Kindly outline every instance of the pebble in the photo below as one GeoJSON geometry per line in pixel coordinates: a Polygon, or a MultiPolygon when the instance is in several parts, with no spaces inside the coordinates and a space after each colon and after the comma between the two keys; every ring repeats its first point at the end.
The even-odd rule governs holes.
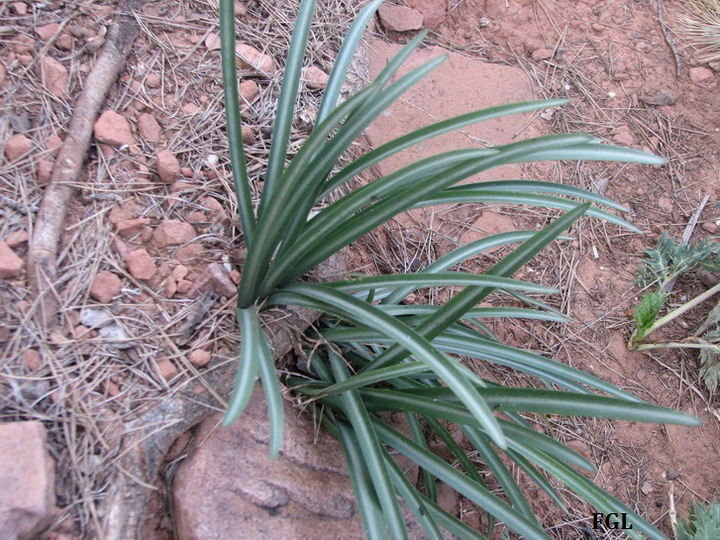
{"type": "Polygon", "coordinates": [[[23,2],[14,2],[11,4],[12,8],[16,15],[21,16],[27,15],[28,9],[27,5],[23,2]]]}
{"type": "Polygon", "coordinates": [[[95,138],[101,143],[116,146],[130,145],[134,143],[134,139],[129,121],[123,116],[112,110],[106,110],[97,120],[94,127],[95,138]]]}
{"type": "Polygon", "coordinates": [[[58,61],[48,55],[44,56],[39,64],[40,78],[44,86],[55,96],[61,98],[66,97],[68,92],[69,76],[68,70],[58,61]]]}
{"type": "Polygon", "coordinates": [[[198,211],[194,211],[187,216],[187,221],[194,224],[207,222],[208,218],[204,213],[198,211]]]}
{"type": "Polygon", "coordinates": [[[20,134],[16,134],[7,139],[4,150],[6,158],[10,161],[14,161],[18,159],[31,151],[32,147],[32,141],[24,135],[20,134]]]}
{"type": "Polygon", "coordinates": [[[158,175],[163,183],[171,184],[180,177],[181,170],[179,162],[173,153],[167,150],[161,150],[157,155],[157,161],[156,163],[158,175]]]}
{"type": "Polygon", "coordinates": [[[378,14],[381,22],[386,30],[397,32],[404,32],[418,30],[422,27],[424,20],[423,14],[417,10],[404,6],[399,6],[387,4],[382,4],[378,10],[378,14]]]}
{"type": "Polygon", "coordinates": [[[246,145],[250,145],[254,143],[256,139],[256,136],[254,131],[251,127],[246,125],[242,125],[241,130],[243,143],[246,145]]]}
{"type": "Polygon", "coordinates": [[[59,153],[62,148],[63,144],[63,140],[58,136],[52,133],[45,141],[45,147],[51,156],[56,157],[59,153]]]}
{"type": "Polygon", "coordinates": [[[709,69],[704,67],[698,66],[699,67],[694,67],[689,70],[689,76],[691,81],[696,84],[700,84],[714,77],[713,72],[709,69]]]}
{"type": "Polygon", "coordinates": [[[706,222],[701,224],[701,228],[705,231],[711,234],[715,234],[717,233],[719,229],[717,224],[713,222],[706,222]]]}
{"type": "Polygon", "coordinates": [[[155,73],[149,73],[145,80],[145,83],[148,88],[159,88],[161,85],[161,78],[159,74],[155,73]]]}
{"type": "Polygon", "coordinates": [[[51,23],[49,24],[43,25],[35,28],[35,32],[41,40],[46,41],[50,40],[58,31],[60,29],[60,25],[57,23],[51,23]]]}
{"type": "Polygon", "coordinates": [[[161,378],[166,381],[170,381],[179,373],[178,369],[172,361],[166,358],[159,358],[156,362],[157,372],[160,377],[161,378]]]}
{"type": "Polygon", "coordinates": [[[202,349],[197,349],[188,354],[188,359],[194,366],[199,367],[203,367],[207,365],[211,361],[212,357],[211,353],[202,349]]]}
{"type": "Polygon", "coordinates": [[[95,277],[92,282],[90,290],[90,295],[101,303],[109,303],[112,299],[114,297],[120,294],[122,287],[122,280],[115,274],[109,271],[100,271],[95,277]]]}
{"type": "Polygon", "coordinates": [[[32,372],[37,370],[43,365],[42,359],[40,354],[37,350],[33,349],[29,349],[25,351],[23,357],[23,361],[27,369],[32,372]]]}
{"type": "Polygon", "coordinates": [[[38,184],[42,186],[46,185],[50,183],[52,178],[52,174],[54,167],[54,162],[47,158],[42,158],[38,163],[36,173],[36,177],[38,184]]]}
{"type": "Polygon", "coordinates": [[[193,283],[188,280],[182,279],[177,282],[176,289],[176,291],[181,294],[186,294],[192,287],[193,283]]]}
{"type": "Polygon", "coordinates": [[[3,64],[0,64],[0,90],[4,90],[7,78],[7,71],[3,64]]]}
{"type": "Polygon", "coordinates": [[[204,43],[208,51],[213,51],[221,49],[221,43],[220,36],[216,33],[210,32],[206,38],[204,43]]]}
{"type": "Polygon", "coordinates": [[[256,82],[252,80],[245,80],[239,84],[238,90],[241,98],[243,102],[243,107],[249,106],[258,96],[260,92],[260,88],[256,82]]]}
{"type": "Polygon", "coordinates": [[[277,69],[277,65],[273,57],[261,52],[249,45],[240,43],[236,45],[237,62],[240,68],[245,69],[251,69],[256,70],[264,74],[270,75],[274,74],[277,69]]]}
{"type": "Polygon", "coordinates": [[[144,113],[139,116],[137,123],[137,127],[139,135],[148,142],[153,142],[155,143],[160,142],[162,133],[162,128],[153,115],[149,113],[144,113]]]}
{"type": "Polygon", "coordinates": [[[196,236],[196,230],[188,223],[176,220],[163,220],[154,232],[153,240],[155,245],[159,248],[164,248],[170,246],[182,245],[193,240],[196,236]]]}
{"type": "Polygon", "coordinates": [[[192,243],[177,249],[173,255],[173,258],[182,264],[187,265],[197,260],[204,254],[205,248],[200,244],[196,243],[192,243]]]}
{"type": "Polygon", "coordinates": [[[537,61],[548,60],[553,57],[553,49],[536,49],[531,54],[532,58],[537,61]]]}
{"type": "Polygon", "coordinates": [[[317,66],[310,66],[304,70],[303,78],[308,88],[312,90],[321,90],[325,88],[329,79],[329,75],[317,66]]]}
{"type": "Polygon", "coordinates": [[[134,219],[128,219],[115,223],[115,226],[117,234],[122,237],[128,237],[141,231],[144,227],[150,223],[149,218],[136,218],[134,219]]]}
{"type": "Polygon", "coordinates": [[[4,279],[18,277],[22,272],[24,265],[24,260],[17,255],[8,245],[5,241],[0,241],[0,279],[4,279]]]}
{"type": "Polygon", "coordinates": [[[157,267],[152,259],[146,249],[142,248],[127,254],[124,258],[126,264],[132,276],[140,280],[147,280],[153,277],[157,271],[157,267]]]}
{"type": "Polygon", "coordinates": [[[5,242],[10,248],[14,248],[22,245],[28,242],[29,238],[29,233],[23,229],[19,231],[15,231],[8,234],[5,240],[5,242]]]}

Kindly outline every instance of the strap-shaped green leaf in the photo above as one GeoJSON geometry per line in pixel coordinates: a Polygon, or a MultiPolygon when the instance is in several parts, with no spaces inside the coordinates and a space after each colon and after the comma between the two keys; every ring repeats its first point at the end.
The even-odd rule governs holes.
{"type": "Polygon", "coordinates": [[[235,17],[233,0],[221,0],[219,5],[220,11],[221,53],[223,83],[225,102],[229,150],[235,191],[238,203],[238,211],[245,241],[249,245],[252,240],[256,223],[252,200],[242,137],[241,120],[238,91],[235,46],[235,17]]]}
{"type": "Polygon", "coordinates": [[[228,426],[240,417],[250,400],[257,378],[259,359],[261,353],[261,345],[259,341],[259,321],[256,309],[252,307],[247,309],[240,309],[236,310],[241,339],[240,360],[232,393],[223,420],[223,425],[228,426]]]}

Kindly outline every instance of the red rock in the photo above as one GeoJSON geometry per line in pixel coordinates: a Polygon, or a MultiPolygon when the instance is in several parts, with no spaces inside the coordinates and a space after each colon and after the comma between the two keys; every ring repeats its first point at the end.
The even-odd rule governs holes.
{"type": "Polygon", "coordinates": [[[216,199],[212,197],[204,197],[200,202],[201,206],[207,210],[209,215],[213,222],[217,223],[222,222],[227,222],[229,219],[224,207],[221,202],[216,199]]]}
{"type": "Polygon", "coordinates": [[[204,213],[197,211],[195,211],[191,213],[186,218],[189,223],[194,223],[194,224],[207,222],[207,217],[204,213]]]}
{"type": "Polygon", "coordinates": [[[63,144],[63,140],[58,136],[52,133],[45,141],[45,149],[49,152],[51,156],[56,157],[59,153],[62,148],[63,144]]]}
{"type": "Polygon", "coordinates": [[[32,148],[32,141],[23,134],[16,134],[7,139],[5,146],[5,150],[4,148],[5,155],[9,161],[14,161],[20,158],[30,152],[32,148]]]}
{"type": "Polygon", "coordinates": [[[43,85],[56,97],[62,98],[67,96],[69,79],[69,74],[67,69],[58,61],[51,57],[46,55],[42,59],[39,65],[40,73],[40,77],[43,85]]]}
{"type": "Polygon", "coordinates": [[[32,54],[28,53],[26,54],[19,54],[18,53],[17,58],[24,67],[27,67],[31,65],[33,61],[33,57],[32,54]]]}
{"type": "Polygon", "coordinates": [[[198,113],[201,111],[201,107],[196,104],[192,102],[188,102],[182,106],[183,111],[188,115],[193,115],[198,113]]]}
{"type": "Polygon", "coordinates": [[[173,253],[173,258],[182,264],[187,265],[201,258],[204,253],[205,249],[201,244],[193,243],[179,248],[173,253]]]}
{"type": "Polygon", "coordinates": [[[536,49],[531,54],[532,58],[537,61],[547,60],[552,58],[554,53],[552,49],[536,49]]]}
{"type": "Polygon", "coordinates": [[[170,381],[179,373],[178,369],[172,361],[166,358],[162,357],[156,361],[156,369],[159,377],[166,381],[170,381]]]}
{"type": "Polygon", "coordinates": [[[229,276],[236,285],[240,283],[241,275],[239,271],[235,269],[233,269],[229,274],[229,276]]]}
{"type": "Polygon", "coordinates": [[[29,36],[21,34],[14,41],[12,45],[12,50],[18,55],[25,55],[29,54],[32,59],[32,54],[36,40],[29,36]]]}
{"type": "Polygon", "coordinates": [[[264,74],[273,75],[277,69],[276,61],[270,56],[259,51],[250,45],[244,44],[237,44],[236,47],[237,62],[240,68],[245,69],[250,69],[258,71],[264,74]]]}
{"type": "Polygon", "coordinates": [[[38,162],[36,174],[36,178],[39,185],[43,186],[49,184],[51,181],[54,167],[54,163],[51,159],[43,158],[38,162]]]}
{"type": "Polygon", "coordinates": [[[4,90],[7,78],[7,71],[3,64],[1,62],[0,65],[0,90],[4,90]]]}
{"type": "Polygon", "coordinates": [[[161,127],[153,115],[148,113],[142,113],[138,119],[137,126],[139,135],[148,142],[160,142],[162,134],[162,130],[161,127]]]}
{"type": "Polygon", "coordinates": [[[246,125],[242,125],[241,130],[243,143],[246,145],[250,145],[254,143],[256,138],[255,132],[251,127],[246,125]]]}
{"type": "Polygon", "coordinates": [[[433,30],[437,30],[447,19],[447,2],[439,2],[436,0],[407,0],[407,6],[418,10],[423,16],[423,27],[433,30]]]}
{"type": "Polygon", "coordinates": [[[172,246],[181,245],[191,241],[196,237],[196,232],[192,226],[188,223],[176,220],[163,220],[154,232],[154,244],[159,248],[164,248],[168,246],[172,246]]]}
{"type": "Polygon", "coordinates": [[[164,284],[163,289],[164,294],[166,298],[172,298],[177,290],[177,282],[173,279],[167,279],[164,284]]]}
{"type": "Polygon", "coordinates": [[[196,190],[197,188],[196,186],[187,182],[180,181],[176,181],[171,185],[170,189],[170,193],[176,193],[184,191],[192,190],[196,190]]]}
{"type": "Polygon", "coordinates": [[[5,240],[5,242],[10,248],[14,248],[26,243],[29,239],[29,233],[23,229],[19,231],[15,231],[8,234],[5,240]]]}
{"type": "MultiPolygon", "coordinates": [[[[512,220],[508,217],[497,212],[485,211],[462,236],[460,242],[463,245],[482,239],[493,234],[497,234],[514,231],[516,229],[512,220]]],[[[485,251],[490,254],[500,248],[495,248],[485,251]]]]}
{"type": "Polygon", "coordinates": [[[189,291],[191,290],[193,284],[194,283],[188,280],[182,279],[177,282],[176,288],[176,292],[180,293],[181,294],[185,294],[189,291]]]}
{"type": "Polygon", "coordinates": [[[22,16],[26,15],[28,10],[27,5],[23,2],[14,2],[11,4],[12,8],[16,15],[21,16],[22,16]]]}
{"type": "Polygon", "coordinates": [[[98,301],[102,303],[109,303],[112,299],[114,297],[120,294],[122,287],[122,280],[115,274],[109,271],[100,271],[95,277],[92,282],[90,290],[90,295],[98,301]]]}
{"type": "Polygon", "coordinates": [[[17,256],[14,251],[10,248],[6,242],[0,242],[0,279],[4,279],[18,277],[22,272],[24,265],[24,260],[17,256]]]}
{"type": "Polygon", "coordinates": [[[199,367],[204,367],[211,361],[212,357],[211,352],[200,349],[196,349],[188,355],[188,359],[194,366],[199,367]]]}
{"type": "MultiPolygon", "coordinates": [[[[213,415],[201,425],[198,439],[202,444],[194,445],[177,470],[173,490],[175,529],[180,540],[203,538],[237,538],[237,531],[242,530],[242,537],[249,540],[265,538],[296,538],[362,540],[364,535],[340,445],[327,432],[316,430],[310,417],[298,414],[288,403],[284,403],[286,419],[282,449],[277,460],[269,459],[267,443],[269,432],[265,402],[258,386],[242,417],[229,428],[216,429],[221,415],[213,415]],[[268,517],[268,508],[280,510],[272,518],[268,517]]],[[[423,537],[410,534],[410,539],[423,537]]]]}
{"type": "Polygon", "coordinates": [[[211,32],[206,38],[204,43],[206,47],[209,51],[213,51],[221,49],[221,44],[220,37],[217,33],[211,32]]]}
{"type": "Polygon", "coordinates": [[[218,295],[230,298],[237,294],[237,287],[230,277],[228,271],[220,264],[211,262],[195,281],[190,291],[188,291],[188,296],[192,297],[200,293],[206,292],[212,288],[218,295]]]}
{"type": "Polygon", "coordinates": [[[121,221],[115,224],[116,230],[118,235],[122,237],[128,237],[141,231],[144,227],[150,223],[150,220],[147,218],[137,218],[135,219],[129,219],[121,221]]]}
{"type": "Polygon", "coordinates": [[[27,369],[32,372],[37,370],[43,365],[42,359],[40,354],[37,350],[33,349],[29,349],[25,351],[23,357],[23,361],[27,369]]]}
{"type": "Polygon", "coordinates": [[[94,129],[95,137],[98,142],[114,146],[119,146],[134,144],[134,139],[129,121],[124,117],[118,113],[112,110],[105,110],[95,123],[94,129]]]}
{"type": "Polygon", "coordinates": [[[57,23],[51,23],[42,26],[36,27],[35,30],[36,33],[41,40],[46,41],[50,40],[58,31],[60,29],[60,25],[57,23]]]}
{"type": "Polygon", "coordinates": [[[616,129],[616,133],[612,136],[612,140],[617,143],[624,146],[633,146],[635,143],[635,137],[630,129],[627,125],[623,125],[616,129]]]}
{"type": "Polygon", "coordinates": [[[180,165],[174,154],[166,150],[161,150],[157,155],[157,161],[156,165],[158,174],[162,182],[170,184],[176,180],[180,175],[180,165]]]}
{"type": "Polygon", "coordinates": [[[71,51],[74,43],[73,38],[69,35],[60,35],[55,42],[55,46],[59,49],[63,51],[71,51]]]}
{"type": "Polygon", "coordinates": [[[378,10],[378,14],[383,25],[386,30],[398,32],[406,32],[420,29],[423,25],[424,19],[423,14],[417,10],[404,6],[400,6],[388,4],[382,4],[378,10]]]}
{"type": "Polygon", "coordinates": [[[239,93],[242,103],[244,109],[251,104],[258,97],[259,93],[259,87],[255,81],[251,80],[245,80],[239,84],[239,93]]]}
{"type": "Polygon", "coordinates": [[[310,66],[304,70],[303,77],[307,87],[312,90],[320,90],[325,88],[329,79],[329,75],[317,66],[310,66]]]}
{"type": "Polygon", "coordinates": [[[125,262],[132,276],[140,280],[147,280],[153,277],[157,271],[157,267],[152,259],[146,249],[142,248],[128,253],[125,257],[125,262]]]}
{"type": "Polygon", "coordinates": [[[177,281],[184,279],[188,274],[189,270],[186,266],[182,265],[177,265],[172,271],[171,276],[177,281]]]}
{"type": "Polygon", "coordinates": [[[159,88],[162,82],[160,74],[155,73],[151,73],[146,76],[145,83],[148,88],[159,88]]]}
{"type": "Polygon", "coordinates": [[[247,14],[247,10],[245,6],[241,2],[237,1],[234,4],[235,14],[237,18],[242,17],[246,15],[247,14]]]}
{"type": "Polygon", "coordinates": [[[701,66],[690,68],[689,72],[689,76],[691,81],[696,84],[700,84],[704,82],[713,78],[714,76],[713,72],[709,69],[701,66]]]}
{"type": "Polygon", "coordinates": [[[45,429],[41,423],[36,421],[10,422],[0,424],[0,508],[0,530],[3,538],[14,539],[37,538],[52,521],[55,508],[55,462],[46,450],[47,438],[45,429]]]}
{"type": "Polygon", "coordinates": [[[132,251],[129,246],[118,237],[116,235],[111,242],[111,246],[114,252],[121,256],[124,260],[132,251]]]}

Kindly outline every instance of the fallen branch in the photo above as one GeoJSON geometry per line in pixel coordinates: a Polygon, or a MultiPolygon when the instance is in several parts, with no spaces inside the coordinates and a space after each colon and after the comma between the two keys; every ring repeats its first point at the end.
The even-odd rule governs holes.
{"type": "Polygon", "coordinates": [[[124,66],[138,29],[133,13],[138,6],[138,0],[132,0],[120,3],[119,11],[107,35],[107,39],[95,65],[86,80],[82,93],[77,101],[64,144],[56,160],[50,183],[45,191],[34,227],[34,231],[28,254],[28,278],[33,297],[38,304],[39,324],[47,331],[58,323],[57,315],[59,303],[55,286],[57,271],[57,257],[60,239],[68,207],[75,190],[73,186],[77,181],[90,144],[94,122],[110,88],[124,66]]]}
{"type": "Polygon", "coordinates": [[[680,55],[678,52],[674,41],[670,35],[668,28],[665,22],[665,11],[664,0],[657,0],[657,8],[658,18],[662,33],[665,40],[673,55],[676,69],[676,76],[680,77],[683,67],[683,63],[680,55]]]}

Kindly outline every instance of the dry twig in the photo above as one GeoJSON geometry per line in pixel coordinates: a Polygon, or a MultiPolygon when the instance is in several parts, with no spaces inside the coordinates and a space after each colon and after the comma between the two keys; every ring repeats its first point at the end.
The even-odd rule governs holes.
{"type": "Polygon", "coordinates": [[[44,193],[28,255],[28,279],[35,298],[39,300],[39,316],[42,327],[49,329],[57,324],[57,308],[59,304],[54,288],[57,272],[57,257],[60,239],[69,203],[75,190],[73,184],[77,182],[90,143],[94,122],[109,90],[123,67],[137,33],[137,27],[133,14],[138,4],[137,0],[121,3],[120,10],[108,34],[107,40],[95,66],[88,76],[75,108],[66,139],[54,167],[51,182],[44,193]]]}

